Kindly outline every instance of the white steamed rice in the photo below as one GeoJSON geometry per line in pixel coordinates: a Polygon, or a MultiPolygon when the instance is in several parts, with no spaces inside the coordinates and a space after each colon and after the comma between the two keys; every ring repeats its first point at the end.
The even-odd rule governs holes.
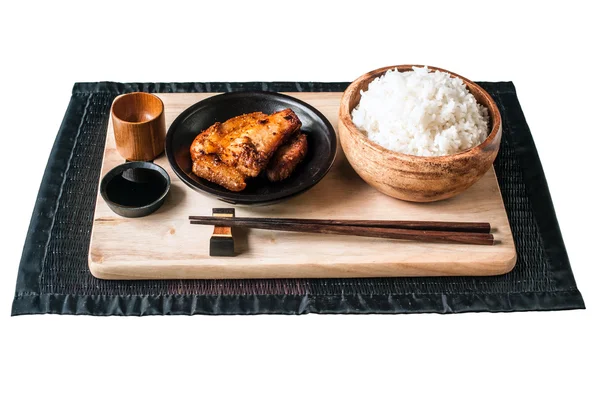
{"type": "Polygon", "coordinates": [[[414,67],[413,71],[403,72],[390,70],[384,75],[372,81],[366,91],[361,91],[361,98],[359,104],[352,112],[352,118],[355,125],[365,133],[369,139],[388,149],[407,154],[421,156],[441,156],[454,154],[476,146],[483,142],[488,134],[488,109],[478,103],[473,95],[469,92],[461,79],[452,77],[448,73],[430,70],[426,67],[420,68],[414,67]]]}

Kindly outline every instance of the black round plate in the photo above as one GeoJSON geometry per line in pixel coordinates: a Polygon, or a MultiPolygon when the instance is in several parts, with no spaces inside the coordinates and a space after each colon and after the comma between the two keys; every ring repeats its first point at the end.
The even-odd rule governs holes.
{"type": "Polygon", "coordinates": [[[315,108],[295,98],[281,94],[269,92],[237,92],[218,95],[201,101],[191,106],[179,115],[169,128],[166,138],[165,151],[171,166],[176,175],[186,184],[197,191],[210,194],[227,203],[248,205],[273,203],[294,196],[307,190],[316,184],[327,174],[333,163],[336,154],[337,142],[335,131],[327,119],[315,108]],[[192,165],[189,148],[197,135],[216,122],[222,122],[239,115],[259,111],[269,114],[290,107],[299,117],[302,123],[301,131],[307,134],[309,148],[306,157],[289,178],[279,182],[274,183],[261,176],[248,180],[246,189],[240,192],[232,192],[218,185],[198,177],[192,173],[192,165]]]}

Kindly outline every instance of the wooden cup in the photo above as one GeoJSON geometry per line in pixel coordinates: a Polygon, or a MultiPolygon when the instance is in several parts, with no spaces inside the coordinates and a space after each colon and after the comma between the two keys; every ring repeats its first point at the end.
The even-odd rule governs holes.
{"type": "Polygon", "coordinates": [[[135,92],[118,96],[113,102],[111,112],[116,148],[122,157],[130,161],[152,161],[164,151],[166,128],[164,112],[164,104],[160,98],[152,94],[141,92],[135,92]]]}

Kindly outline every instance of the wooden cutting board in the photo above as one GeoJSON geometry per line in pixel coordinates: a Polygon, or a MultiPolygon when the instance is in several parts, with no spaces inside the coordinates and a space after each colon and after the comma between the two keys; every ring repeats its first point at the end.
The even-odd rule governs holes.
{"type": "MultiPolygon", "coordinates": [[[[160,279],[183,278],[212,279],[243,278],[304,278],[475,275],[492,275],[506,273],[514,267],[516,260],[515,246],[494,171],[490,170],[479,182],[459,196],[442,202],[423,204],[405,202],[383,195],[362,181],[346,160],[340,147],[335,163],[325,178],[308,192],[278,204],[261,207],[236,207],[236,216],[356,219],[381,219],[490,222],[497,242],[492,246],[420,243],[359,237],[256,230],[234,229],[236,257],[209,257],[208,252],[213,226],[189,225],[188,215],[211,215],[212,208],[230,205],[194,191],[182,183],[172,171],[164,154],[154,162],[169,172],[172,182],[171,190],[164,205],[155,213],[147,217],[134,219],[122,218],[111,211],[98,194],[89,254],[89,269],[95,277],[106,279],[160,279]]],[[[164,101],[167,128],[178,115],[189,106],[216,93],[171,93],[157,95],[164,101]]],[[[337,127],[337,116],[341,93],[288,93],[316,107],[337,127]]],[[[101,176],[124,161],[116,151],[112,126],[109,122],[101,176]]]]}

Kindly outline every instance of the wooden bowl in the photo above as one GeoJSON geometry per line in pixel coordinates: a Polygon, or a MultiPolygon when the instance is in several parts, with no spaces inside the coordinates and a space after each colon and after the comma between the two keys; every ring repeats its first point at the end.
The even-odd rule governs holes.
{"type": "Polygon", "coordinates": [[[363,180],[384,194],[403,200],[417,202],[430,202],[450,198],[464,191],[481,178],[491,167],[497,155],[501,139],[501,117],[497,106],[489,94],[475,83],[459,75],[439,68],[429,67],[430,70],[436,70],[448,73],[452,76],[462,79],[477,101],[489,110],[491,129],[487,138],[482,144],[454,155],[431,157],[409,155],[389,150],[369,140],[366,135],[356,127],[352,121],[351,112],[357,105],[361,97],[360,90],[366,90],[370,82],[392,68],[402,72],[412,70],[413,65],[397,65],[378,69],[362,75],[345,90],[341,102],[338,127],[341,144],[348,161],[363,180]]]}

